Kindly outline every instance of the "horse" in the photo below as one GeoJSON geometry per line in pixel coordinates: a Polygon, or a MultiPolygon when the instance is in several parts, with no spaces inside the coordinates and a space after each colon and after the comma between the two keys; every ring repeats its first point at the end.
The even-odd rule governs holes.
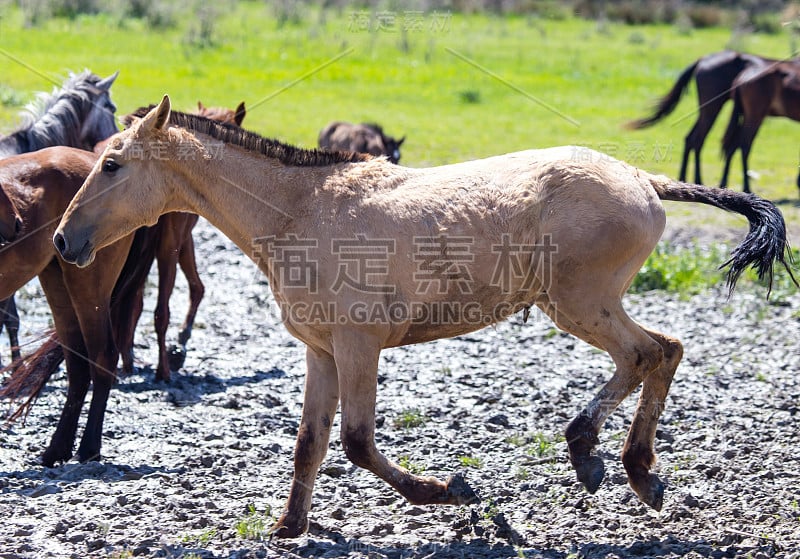
{"type": "Polygon", "coordinates": [[[223,107],[208,107],[198,100],[198,106],[195,114],[221,122],[233,124],[240,127],[246,115],[246,108],[243,100],[234,110],[223,107]]]}
{"type": "Polygon", "coordinates": [[[693,76],[696,83],[699,107],[697,119],[686,137],[678,181],[685,182],[689,155],[693,150],[695,155],[695,166],[694,183],[702,184],[701,173],[700,154],[707,136],[723,106],[729,100],[734,81],[743,71],[764,68],[779,61],[760,56],[732,51],[723,51],[703,56],[685,68],[670,91],[657,102],[655,113],[650,116],[627,123],[627,127],[633,129],[642,129],[658,122],[673,112],[693,76]]]}
{"type": "MultiPolygon", "coordinates": [[[[750,192],[748,169],[748,161],[753,141],[766,116],[781,116],[800,122],[800,67],[797,61],[786,61],[773,64],[767,67],[756,67],[745,70],[734,81],[731,95],[734,105],[729,123],[723,138],[723,150],[726,158],[720,187],[726,187],[731,160],[737,149],[740,149],[743,169],[743,192],[750,192]]],[[[797,185],[800,189],[800,173],[797,178],[797,185]]]]}
{"type": "Polygon", "coordinates": [[[71,457],[79,415],[91,380],[93,391],[85,430],[77,456],[85,461],[96,458],[99,454],[102,423],[109,391],[116,377],[115,371],[119,355],[112,323],[112,293],[115,305],[123,309],[131,306],[131,297],[123,293],[114,293],[119,274],[126,262],[135,235],[129,235],[101,251],[94,265],[82,270],[66,265],[59,258],[52,244],[52,236],[64,210],[87,176],[98,157],[91,152],[69,147],[57,146],[19,155],[0,161],[0,187],[3,193],[13,201],[25,223],[25,232],[15,241],[0,248],[0,268],[3,280],[0,290],[0,297],[7,298],[37,275],[52,312],[57,339],[46,347],[57,356],[48,362],[55,367],[65,358],[69,385],[67,397],[57,428],[41,460],[47,466],[71,457]]]}
{"type": "Polygon", "coordinates": [[[321,130],[318,139],[318,146],[323,149],[356,152],[379,156],[386,155],[392,163],[397,164],[400,158],[400,147],[405,140],[405,136],[398,140],[385,134],[379,125],[372,123],[353,124],[345,122],[337,121],[329,124],[321,130]]]}
{"type": "MultiPolygon", "coordinates": [[[[70,74],[60,88],[55,88],[51,94],[39,93],[36,101],[26,106],[24,123],[18,129],[7,136],[0,138],[0,159],[52,146],[62,145],[85,149],[91,151],[96,144],[117,132],[115,117],[116,108],[110,97],[110,89],[119,72],[103,79],[87,70],[79,74],[70,74]]],[[[17,336],[19,325],[19,317],[12,294],[8,299],[0,300],[0,330],[5,326],[9,336],[13,362],[20,357],[17,336]]]]}
{"type": "MultiPolygon", "coordinates": [[[[197,311],[204,296],[204,286],[197,270],[193,238],[191,233],[198,220],[198,215],[181,212],[172,212],[161,217],[156,226],[145,233],[147,240],[141,243],[142,251],[137,262],[133,266],[146,276],[138,277],[133,270],[125,270],[122,276],[139,285],[135,306],[129,316],[130,325],[124,330],[132,336],[120,341],[124,373],[133,372],[133,334],[142,311],[145,279],[154,259],[157,263],[159,274],[158,296],[154,317],[154,327],[157,337],[159,356],[154,380],[169,382],[172,371],[182,369],[186,354],[186,345],[190,337],[197,311]],[[169,302],[174,286],[178,264],[187,279],[190,300],[187,314],[178,334],[178,345],[167,347],[166,336],[170,317],[169,302]]],[[[198,100],[198,108],[194,113],[219,122],[240,126],[246,114],[245,102],[241,102],[234,110],[221,107],[208,107],[198,100]]],[[[136,119],[145,116],[152,107],[141,107],[121,120],[128,127],[136,119]]]]}
{"type": "Polygon", "coordinates": [[[572,146],[526,151],[428,169],[404,168],[364,154],[300,149],[202,118],[172,111],[168,95],[144,119],[114,137],[67,209],[52,240],[64,261],[89,267],[102,248],[171,211],[190,211],[205,216],[265,272],[287,330],[306,345],[307,370],[302,415],[296,441],[293,478],[285,508],[271,532],[277,537],[295,537],[307,530],[314,482],[325,453],[337,405],[341,405],[341,440],[346,455],[355,465],[373,472],[413,504],[466,504],[476,499],[472,489],[460,475],[443,480],[415,475],[387,459],[375,446],[377,375],[380,350],[472,332],[535,305],[564,330],[608,353],[617,367],[610,380],[566,429],[570,460],[586,490],[594,493],[604,477],[603,461],[594,452],[604,420],[640,384],[644,385],[621,456],[631,488],[642,502],[660,511],[666,486],[650,469],[655,462],[654,435],[683,348],[679,340],[636,324],[624,311],[621,298],[663,233],[667,217],[661,200],[702,203],[746,215],[751,229],[726,263],[730,290],[748,265],[770,282],[776,262],[791,272],[784,219],[774,204],[753,195],[676,182],[587,149],[579,158],[572,146]],[[151,157],[149,145],[165,150],[164,157],[151,157]],[[220,157],[214,156],[221,141],[225,148],[220,157]]]}

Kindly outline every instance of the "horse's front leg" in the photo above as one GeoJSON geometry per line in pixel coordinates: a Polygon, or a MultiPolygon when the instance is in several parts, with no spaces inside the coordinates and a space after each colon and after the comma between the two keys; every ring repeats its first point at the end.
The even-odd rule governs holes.
{"type": "Polygon", "coordinates": [[[302,418],[297,437],[294,460],[294,474],[289,496],[284,512],[271,531],[275,536],[283,538],[293,538],[306,531],[308,523],[307,516],[311,506],[312,491],[319,467],[326,454],[331,426],[339,398],[339,392],[336,365],[332,355],[309,347],[307,351],[307,371],[302,418]]]}
{"type": "Polygon", "coordinates": [[[374,439],[378,357],[381,347],[377,340],[362,332],[351,330],[334,332],[334,352],[339,378],[339,387],[342,406],[341,430],[343,447],[348,458],[355,464],[372,472],[392,486],[413,504],[467,504],[479,500],[472,489],[466,484],[461,476],[453,476],[446,483],[432,477],[422,477],[414,475],[389,460],[377,450],[374,439]]]}
{"type": "Polygon", "coordinates": [[[60,462],[67,462],[73,455],[72,451],[81,410],[90,384],[90,375],[83,335],[68,292],[64,283],[60,267],[54,259],[38,276],[51,310],[57,335],[63,347],[68,384],[66,401],[55,431],[48,446],[42,456],[42,464],[50,468],[60,462]]]}
{"type": "Polygon", "coordinates": [[[77,459],[81,462],[99,460],[102,440],[102,431],[107,402],[110,391],[117,378],[116,368],[119,357],[119,353],[114,341],[109,314],[106,306],[100,306],[95,308],[90,318],[79,315],[90,364],[91,378],[93,387],[91,400],[85,430],[77,454],[77,459]]]}

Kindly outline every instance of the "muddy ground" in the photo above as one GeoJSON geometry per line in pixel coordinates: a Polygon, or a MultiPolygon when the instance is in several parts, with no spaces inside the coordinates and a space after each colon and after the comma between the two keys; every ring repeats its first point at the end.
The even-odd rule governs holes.
{"type": "MultiPolygon", "coordinates": [[[[304,348],[280,326],[268,286],[253,264],[202,219],[196,235],[207,290],[183,370],[167,385],[154,384],[155,340],[151,321],[155,292],[151,287],[137,337],[137,374],[121,379],[111,397],[106,418],[102,461],[43,469],[37,459],[52,435],[64,398],[64,372],[55,376],[25,422],[0,431],[0,558],[173,557],[234,558],[257,557],[601,558],[614,557],[800,557],[800,297],[796,294],[766,303],[763,289],[741,289],[729,300],[723,288],[691,297],[655,292],[627,298],[629,311],[638,321],[681,338],[686,350],[657,433],[658,473],[668,485],[663,509],[659,514],[640,504],[628,486],[619,457],[636,394],[611,416],[599,438],[607,475],[597,495],[588,495],[574,478],[562,433],[568,422],[609,377],[613,366],[608,356],[556,330],[546,318],[534,312],[526,324],[520,317],[468,336],[383,352],[378,399],[378,445],[387,455],[410,468],[443,478],[460,470],[482,499],[481,504],[459,507],[412,506],[374,476],[349,464],[340,446],[337,425],[315,489],[310,533],[294,541],[268,541],[265,530],[283,507],[292,473],[292,453],[301,410],[304,370],[304,348]]],[[[35,282],[18,298],[23,317],[23,338],[30,340],[47,325],[49,312],[35,282]]],[[[172,340],[186,306],[186,287],[181,277],[173,302],[172,340]]],[[[672,231],[673,238],[687,242],[688,235],[672,231]]]]}

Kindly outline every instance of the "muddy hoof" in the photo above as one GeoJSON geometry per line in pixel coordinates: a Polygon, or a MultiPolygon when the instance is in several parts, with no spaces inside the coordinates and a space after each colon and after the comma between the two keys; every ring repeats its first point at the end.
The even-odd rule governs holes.
{"type": "Polygon", "coordinates": [[[299,519],[293,519],[289,517],[284,513],[276,523],[269,531],[269,539],[276,538],[289,539],[298,537],[308,530],[309,524],[307,518],[299,519]]]}
{"type": "Polygon", "coordinates": [[[600,486],[604,476],[604,465],[602,459],[596,456],[590,456],[582,463],[576,467],[576,472],[578,480],[583,484],[586,489],[590,494],[594,494],[600,486]]]}
{"type": "Polygon", "coordinates": [[[71,450],[66,452],[47,448],[39,460],[44,467],[52,468],[58,463],[66,463],[72,458],[72,454],[71,450]]]}
{"type": "Polygon", "coordinates": [[[186,357],[186,352],[184,347],[173,345],[168,348],[168,363],[170,371],[179,371],[184,365],[186,357]]]}
{"type": "Polygon", "coordinates": [[[473,489],[466,483],[463,474],[459,473],[452,476],[448,479],[446,484],[447,490],[447,495],[451,504],[464,505],[479,503],[480,499],[473,489]]]}
{"type": "Polygon", "coordinates": [[[665,488],[665,484],[654,474],[649,474],[645,489],[644,487],[641,491],[635,489],[635,491],[642,502],[655,510],[660,512],[662,508],[665,488]]]}

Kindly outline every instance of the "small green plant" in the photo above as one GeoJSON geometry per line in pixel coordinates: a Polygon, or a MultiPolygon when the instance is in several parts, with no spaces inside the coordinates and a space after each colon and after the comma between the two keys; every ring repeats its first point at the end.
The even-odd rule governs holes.
{"type": "Polygon", "coordinates": [[[236,531],[240,538],[250,540],[262,540],[268,531],[268,525],[272,522],[271,513],[271,509],[268,505],[265,513],[258,513],[253,503],[248,506],[248,512],[246,516],[238,520],[235,526],[236,531]]]}
{"type": "Polygon", "coordinates": [[[517,466],[515,473],[515,477],[517,480],[524,481],[530,478],[530,473],[526,467],[522,466],[517,466]]]}
{"type": "Polygon", "coordinates": [[[412,462],[408,455],[403,455],[398,458],[398,463],[402,468],[406,469],[409,473],[416,474],[422,474],[425,470],[425,466],[412,462]]]}
{"type": "Polygon", "coordinates": [[[400,429],[408,429],[423,426],[427,420],[425,416],[418,408],[413,408],[402,411],[400,415],[394,420],[394,427],[400,429]]]}
{"type": "Polygon", "coordinates": [[[115,551],[109,555],[109,559],[130,559],[134,557],[133,552],[127,549],[115,551]]]}
{"type": "Polygon", "coordinates": [[[662,243],[657,246],[633,281],[629,291],[639,293],[654,290],[662,290],[678,293],[685,296],[696,294],[708,288],[721,283],[723,274],[719,269],[719,263],[724,261],[724,248],[716,247],[706,250],[700,248],[684,249],[677,249],[662,243]]]}
{"type": "Polygon", "coordinates": [[[517,434],[512,434],[514,435],[507,436],[504,440],[506,443],[516,447],[522,446],[525,442],[525,437],[521,435],[517,434]]]}
{"type": "Polygon", "coordinates": [[[481,468],[483,465],[483,461],[478,457],[462,455],[458,457],[460,464],[465,467],[469,467],[477,469],[481,468]]]}
{"type": "Polygon", "coordinates": [[[532,436],[532,443],[526,450],[527,454],[539,458],[549,457],[555,455],[555,444],[558,439],[549,437],[544,433],[538,432],[532,436]]]}
{"type": "Polygon", "coordinates": [[[217,529],[212,527],[202,531],[198,534],[187,534],[182,537],[181,540],[182,543],[192,543],[196,542],[198,544],[202,547],[206,547],[210,542],[217,534],[217,529]]]}

